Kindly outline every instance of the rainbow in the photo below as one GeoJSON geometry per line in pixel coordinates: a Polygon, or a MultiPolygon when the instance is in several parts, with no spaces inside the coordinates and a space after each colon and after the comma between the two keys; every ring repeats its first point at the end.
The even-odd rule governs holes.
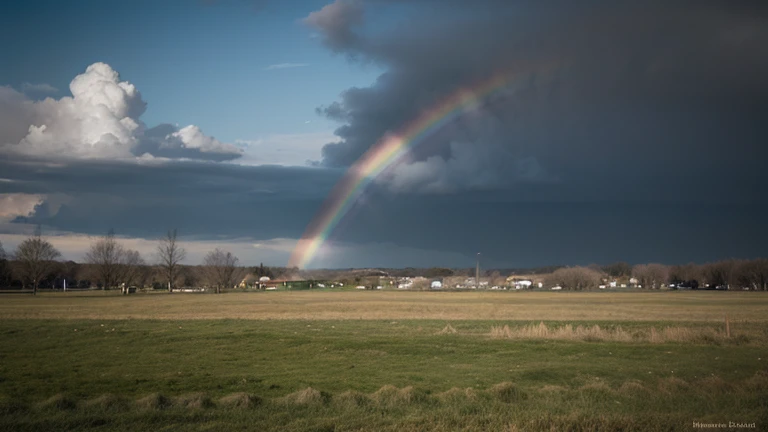
{"type": "Polygon", "coordinates": [[[351,166],[342,178],[334,187],[296,245],[287,266],[303,268],[312,260],[344,216],[372,181],[383,172],[403,159],[411,149],[424,142],[426,138],[467,111],[480,106],[488,97],[505,89],[520,73],[501,72],[474,85],[460,89],[427,110],[395,134],[388,134],[372,147],[351,166]]]}

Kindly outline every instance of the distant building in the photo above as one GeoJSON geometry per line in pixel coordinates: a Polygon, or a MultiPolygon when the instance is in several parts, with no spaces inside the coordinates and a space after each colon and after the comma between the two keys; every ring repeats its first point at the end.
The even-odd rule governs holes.
{"type": "Polygon", "coordinates": [[[436,280],[431,282],[431,289],[442,289],[442,281],[436,280]]]}
{"type": "Polygon", "coordinates": [[[520,281],[515,281],[514,284],[516,289],[526,289],[530,288],[533,284],[534,283],[530,280],[518,280],[520,281]]]}

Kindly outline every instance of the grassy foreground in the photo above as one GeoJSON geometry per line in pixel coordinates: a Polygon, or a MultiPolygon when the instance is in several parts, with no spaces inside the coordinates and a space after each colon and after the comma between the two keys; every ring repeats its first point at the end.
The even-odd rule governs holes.
{"type": "MultiPolygon", "coordinates": [[[[604,320],[599,310],[592,319],[554,321],[542,312],[544,322],[509,319],[232,319],[102,319],[103,315],[119,315],[145,301],[205,304],[205,316],[218,308],[220,316],[228,316],[226,305],[236,299],[254,302],[271,298],[300,310],[300,300],[330,303],[330,294],[336,303],[383,293],[280,293],[224,295],[169,295],[73,297],[54,296],[0,298],[0,310],[5,318],[0,324],[0,430],[517,430],[694,430],[693,422],[754,424],[757,431],[768,427],[768,316],[746,308],[747,319],[738,315],[742,306],[729,307],[725,297],[689,298],[704,308],[725,309],[734,318],[731,338],[725,337],[719,313],[710,320],[604,320]],[[55,318],[29,319],[42,304],[55,318]],[[677,329],[672,339],[646,337],[651,334],[664,335],[665,328],[677,329]],[[101,306],[98,317],[83,317],[96,304],[101,306]]],[[[605,293],[560,296],[594,305],[621,304],[619,294],[608,302],[605,293]]],[[[510,298],[533,304],[541,299],[513,294],[508,298],[474,293],[477,307],[510,298]]],[[[438,309],[458,293],[431,294],[438,309]]],[[[656,295],[657,306],[683,297],[656,295]]],[[[409,311],[414,305],[406,300],[391,307],[409,311]]],[[[767,297],[757,295],[751,303],[765,302],[767,297]]],[[[365,312],[348,305],[351,315],[365,312]]]]}

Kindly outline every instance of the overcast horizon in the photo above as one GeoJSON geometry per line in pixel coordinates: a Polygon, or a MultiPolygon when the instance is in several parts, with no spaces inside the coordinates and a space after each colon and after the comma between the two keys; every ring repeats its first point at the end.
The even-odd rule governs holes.
{"type": "Polygon", "coordinates": [[[502,89],[425,136],[406,157],[375,178],[340,221],[307,268],[472,267],[479,251],[485,268],[522,268],[616,262],[676,264],[768,256],[768,194],[768,4],[755,1],[539,2],[432,0],[313,0],[286,2],[263,0],[181,0],[104,3],[87,0],[67,2],[33,0],[0,4],[0,34],[5,41],[0,66],[0,241],[8,253],[38,226],[67,260],[81,261],[93,238],[113,229],[122,241],[151,261],[157,238],[176,228],[194,266],[215,246],[234,252],[244,265],[283,266],[336,183],[353,163],[384,138],[396,135],[451,95],[506,70],[514,73],[502,89]]]}

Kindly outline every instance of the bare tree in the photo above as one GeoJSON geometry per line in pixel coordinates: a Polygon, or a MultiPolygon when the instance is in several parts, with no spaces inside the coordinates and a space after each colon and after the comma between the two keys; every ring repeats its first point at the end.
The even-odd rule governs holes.
{"type": "Polygon", "coordinates": [[[54,268],[55,264],[55,260],[61,256],[60,252],[49,242],[41,237],[38,229],[35,236],[28,238],[18,245],[14,254],[14,259],[17,265],[16,267],[20,277],[26,282],[32,283],[33,288],[33,293],[36,294],[40,281],[49,275],[54,268]]]}
{"type": "Polygon", "coordinates": [[[116,240],[114,231],[110,230],[104,237],[99,238],[96,242],[92,244],[90,250],[85,256],[85,261],[91,264],[97,280],[101,283],[104,290],[118,286],[123,278],[126,251],[116,240]]]}
{"type": "Polygon", "coordinates": [[[209,284],[215,287],[216,293],[220,293],[223,287],[231,288],[236,282],[238,258],[229,252],[218,248],[210,252],[204,257],[203,264],[203,269],[205,278],[209,284]]]}
{"type": "Polygon", "coordinates": [[[6,285],[10,285],[9,280],[10,266],[9,266],[6,253],[2,245],[2,242],[0,242],[0,287],[6,285]]]}
{"type": "Polygon", "coordinates": [[[168,287],[169,292],[172,292],[174,286],[180,275],[180,264],[186,257],[186,250],[178,244],[177,237],[177,230],[173,229],[168,231],[165,237],[160,239],[157,249],[159,263],[163,271],[168,287]]]}
{"type": "Polygon", "coordinates": [[[704,264],[703,266],[703,274],[708,283],[712,286],[722,286],[729,287],[730,285],[739,283],[735,279],[735,274],[736,264],[735,260],[725,260],[721,261],[704,264]]]}
{"type": "Polygon", "coordinates": [[[753,260],[741,260],[735,261],[733,270],[732,278],[737,288],[753,290],[759,290],[764,291],[768,285],[768,259],[755,259],[753,260]]]}
{"type": "Polygon", "coordinates": [[[148,276],[148,269],[145,262],[138,251],[128,249],[125,251],[123,261],[121,262],[123,283],[123,294],[127,294],[130,287],[136,284],[143,286],[148,276]]]}
{"type": "Polygon", "coordinates": [[[602,275],[601,273],[589,268],[583,267],[570,267],[566,268],[560,268],[547,277],[547,284],[552,286],[557,285],[561,286],[565,289],[572,290],[582,290],[595,288],[600,284],[602,275]]]}
{"type": "Polygon", "coordinates": [[[690,282],[694,281],[698,283],[703,280],[703,271],[702,267],[694,263],[687,263],[689,264],[671,266],[669,269],[668,282],[675,284],[683,282],[690,282]]]}
{"type": "Polygon", "coordinates": [[[632,270],[632,274],[643,287],[657,289],[661,288],[668,280],[669,276],[669,269],[666,265],[655,263],[643,264],[635,265],[632,270]]]}
{"type": "Polygon", "coordinates": [[[632,267],[628,263],[624,262],[617,262],[604,266],[601,270],[603,271],[613,278],[617,278],[631,275],[632,267]]]}

